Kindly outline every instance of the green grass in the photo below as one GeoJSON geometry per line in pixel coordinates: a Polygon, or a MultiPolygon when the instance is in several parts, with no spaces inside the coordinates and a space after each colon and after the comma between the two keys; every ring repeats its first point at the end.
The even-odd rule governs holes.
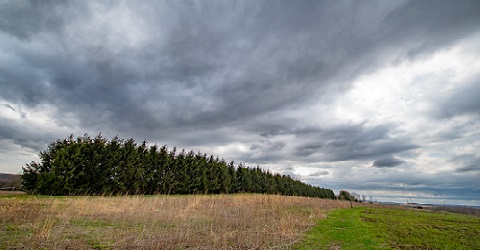
{"type": "Polygon", "coordinates": [[[414,210],[387,209],[359,207],[351,209],[343,209],[332,211],[326,219],[322,221],[308,233],[304,241],[295,247],[299,249],[422,249],[480,249],[480,218],[454,214],[414,210]]]}
{"type": "Polygon", "coordinates": [[[328,215],[327,219],[321,221],[318,226],[314,227],[308,234],[304,242],[297,247],[300,249],[382,249],[387,249],[386,239],[381,234],[377,234],[369,223],[360,219],[361,214],[366,210],[363,208],[355,208],[351,209],[341,209],[333,211],[328,215]]]}

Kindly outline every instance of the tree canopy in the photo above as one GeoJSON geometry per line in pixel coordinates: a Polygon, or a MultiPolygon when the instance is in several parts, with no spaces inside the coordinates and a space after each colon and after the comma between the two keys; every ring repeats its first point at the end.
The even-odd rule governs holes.
{"type": "Polygon", "coordinates": [[[309,185],[285,175],[275,174],[257,167],[253,168],[245,166],[241,163],[236,166],[233,161],[228,163],[224,160],[198,152],[170,149],[166,146],[148,146],[146,140],[139,144],[132,139],[125,140],[117,137],[107,141],[101,134],[93,138],[87,135],[75,138],[72,134],[67,138],[50,143],[47,149],[39,154],[41,162],[32,162],[23,167],[22,182],[23,189],[30,193],[48,195],[89,195],[148,194],[208,194],[231,193],[260,193],[327,198],[335,199],[335,195],[332,190],[309,185]]]}

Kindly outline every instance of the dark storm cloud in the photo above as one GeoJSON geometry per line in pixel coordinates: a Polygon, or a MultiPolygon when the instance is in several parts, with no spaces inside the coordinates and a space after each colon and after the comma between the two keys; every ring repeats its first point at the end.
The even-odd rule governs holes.
{"type": "MultiPolygon", "coordinates": [[[[0,26],[2,33],[42,43],[47,54],[20,47],[16,54],[17,59],[9,70],[3,69],[0,84],[5,91],[3,97],[14,103],[54,103],[58,107],[74,114],[87,126],[106,124],[120,130],[139,130],[146,132],[170,128],[192,129],[196,126],[221,126],[244,119],[248,119],[306,100],[313,94],[331,95],[348,88],[349,79],[364,71],[370,70],[380,62],[391,45],[411,39],[426,45],[432,50],[450,43],[453,39],[449,32],[455,31],[455,38],[468,35],[474,27],[478,5],[463,0],[449,9],[448,2],[420,3],[414,1],[395,7],[399,3],[372,2],[367,5],[353,1],[336,4],[327,1],[275,2],[244,2],[235,4],[220,2],[169,2],[155,5],[125,3],[131,12],[142,18],[149,36],[141,47],[119,45],[122,41],[117,41],[118,49],[107,46],[112,39],[114,26],[106,26],[105,30],[83,30],[83,25],[95,16],[95,9],[87,2],[79,3],[50,1],[41,5],[34,1],[22,3],[6,3],[2,9],[9,18],[3,18],[0,26]],[[88,43],[98,39],[101,43],[88,43]],[[67,32],[73,29],[75,36],[67,32]]],[[[114,2],[98,8],[107,10],[119,8],[114,2]]],[[[413,48],[407,43],[405,47],[406,53],[413,48]]]]}
{"type": "Polygon", "coordinates": [[[380,29],[389,34],[394,44],[400,46],[406,46],[405,56],[409,57],[413,57],[431,52],[449,44],[450,42],[455,41],[460,37],[473,34],[478,30],[478,23],[480,23],[480,17],[478,13],[480,10],[480,2],[476,1],[458,1],[454,3],[449,1],[442,1],[429,0],[425,1],[409,1],[389,13],[385,19],[386,24],[380,29]]]}
{"type": "Polygon", "coordinates": [[[44,31],[58,31],[62,24],[61,12],[59,14],[56,10],[63,5],[63,1],[51,0],[44,1],[3,1],[0,5],[0,16],[3,16],[0,20],[0,29],[6,33],[21,39],[30,39],[33,34],[44,31]]]}
{"type": "Polygon", "coordinates": [[[389,157],[391,158],[387,158],[376,160],[372,163],[373,167],[383,168],[386,167],[386,168],[395,167],[404,163],[405,163],[405,161],[397,159],[393,157],[389,157]]]}
{"type": "Polygon", "coordinates": [[[472,82],[462,87],[455,90],[447,99],[440,103],[439,108],[436,113],[437,117],[444,118],[451,118],[456,116],[467,115],[471,115],[480,116],[480,76],[477,76],[472,82]]]}
{"type": "Polygon", "coordinates": [[[369,128],[362,125],[352,125],[350,126],[340,126],[333,128],[325,129],[321,129],[315,132],[308,131],[304,141],[314,138],[315,142],[310,142],[304,145],[301,145],[296,148],[296,155],[300,157],[306,157],[314,155],[320,155],[322,160],[329,161],[344,161],[364,159],[373,159],[417,148],[418,146],[410,142],[409,138],[393,138],[391,134],[395,127],[388,125],[377,126],[369,128]]]}
{"type": "Polygon", "coordinates": [[[16,126],[8,125],[9,124],[7,119],[0,118],[0,140],[6,140],[12,142],[17,145],[27,148],[32,149],[38,152],[45,149],[46,146],[50,141],[56,139],[52,135],[52,133],[43,134],[38,132],[33,129],[29,130],[24,128],[17,125],[16,126]]]}
{"type": "MultiPolygon", "coordinates": [[[[423,146],[413,140],[416,136],[400,130],[397,124],[370,126],[363,124],[333,126],[328,119],[315,124],[305,124],[301,119],[284,116],[285,111],[302,113],[305,106],[313,102],[329,105],[351,89],[351,84],[360,76],[374,72],[379,68],[435,53],[475,34],[480,30],[480,1],[474,1],[307,1],[154,1],[150,2],[116,1],[3,1],[0,6],[0,98],[9,110],[22,113],[14,104],[36,110],[46,104],[52,106],[53,121],[39,127],[20,126],[7,118],[1,118],[0,140],[35,149],[44,149],[49,141],[67,136],[64,130],[74,130],[81,135],[85,132],[93,134],[100,132],[107,136],[131,137],[189,148],[201,146],[228,146],[238,143],[244,147],[229,160],[275,164],[279,161],[298,161],[296,166],[318,162],[375,161],[374,166],[385,167],[397,164],[392,157],[423,146]],[[49,123],[62,128],[61,132],[48,130],[49,123]]],[[[464,114],[478,114],[480,91],[476,81],[454,93],[446,102],[437,101],[439,117],[448,118],[464,114]]],[[[463,161],[456,171],[459,175],[472,171],[472,166],[463,161]]],[[[445,137],[462,138],[463,129],[445,131],[445,137]]],[[[318,172],[317,176],[333,176],[334,170],[318,172]]],[[[368,168],[381,172],[397,169],[393,168],[368,168]]],[[[284,168],[284,173],[293,174],[295,168],[284,168]]]]}
{"type": "Polygon", "coordinates": [[[288,119],[278,119],[267,117],[263,120],[256,120],[245,128],[241,127],[244,130],[265,138],[261,143],[256,143],[251,146],[249,151],[239,156],[242,160],[250,162],[269,162],[282,160],[295,159],[307,163],[314,163],[320,161],[334,162],[364,160],[393,159],[390,155],[401,153],[405,153],[421,146],[413,143],[411,138],[404,136],[396,136],[399,132],[396,125],[389,124],[370,127],[364,124],[348,125],[329,127],[320,127],[314,126],[302,127],[301,122],[288,119]],[[269,121],[277,126],[269,126],[269,121]]]}

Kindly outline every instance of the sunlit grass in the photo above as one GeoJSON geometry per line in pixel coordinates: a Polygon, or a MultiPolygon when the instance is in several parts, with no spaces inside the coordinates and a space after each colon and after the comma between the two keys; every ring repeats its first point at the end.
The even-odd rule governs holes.
{"type": "Polygon", "coordinates": [[[307,234],[305,241],[296,246],[300,249],[480,249],[480,218],[463,215],[428,211],[397,209],[387,209],[367,207],[348,209],[341,209],[333,211],[329,214],[327,219],[323,220],[307,234]]]}

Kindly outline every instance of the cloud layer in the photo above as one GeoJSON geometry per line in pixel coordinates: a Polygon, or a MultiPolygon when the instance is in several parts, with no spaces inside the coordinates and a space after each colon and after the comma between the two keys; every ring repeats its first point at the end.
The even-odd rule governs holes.
{"type": "Polygon", "coordinates": [[[119,1],[41,1],[8,1],[0,4],[0,110],[0,171],[17,172],[51,141],[73,133],[77,135],[102,133],[108,137],[119,136],[196,150],[295,176],[310,183],[333,189],[344,188],[379,197],[389,193],[451,199],[459,195],[466,196],[469,204],[480,199],[478,187],[480,172],[478,166],[480,92],[479,57],[480,6],[479,1],[373,1],[369,3],[320,1],[164,1],[141,2],[119,1]]]}

